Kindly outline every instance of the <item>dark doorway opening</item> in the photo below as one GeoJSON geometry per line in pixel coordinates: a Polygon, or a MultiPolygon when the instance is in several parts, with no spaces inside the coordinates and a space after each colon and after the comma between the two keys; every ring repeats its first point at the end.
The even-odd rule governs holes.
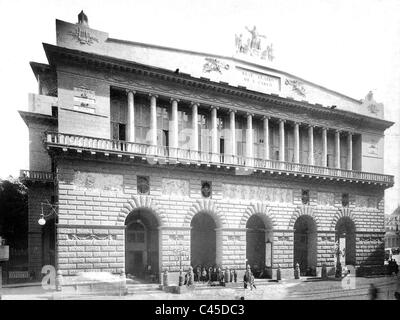
{"type": "Polygon", "coordinates": [[[158,277],[159,269],[159,248],[158,225],[157,219],[151,211],[147,209],[136,209],[129,214],[126,220],[125,241],[125,271],[128,276],[132,276],[140,278],[148,279],[152,278],[156,279],[158,277]]]}
{"type": "Polygon", "coordinates": [[[207,267],[216,265],[216,233],[215,231],[216,225],[213,218],[209,214],[205,213],[198,213],[192,218],[191,225],[191,264],[194,268],[198,266],[205,266],[207,267]]]}
{"type": "Polygon", "coordinates": [[[317,234],[316,225],[314,221],[311,217],[307,216],[300,216],[296,221],[294,227],[295,230],[294,235],[294,267],[298,262],[300,269],[300,276],[316,276],[317,256],[317,234]]]}
{"type": "Polygon", "coordinates": [[[335,240],[339,245],[342,254],[340,258],[343,267],[343,263],[346,265],[356,265],[356,240],[355,225],[353,221],[348,217],[343,217],[338,220],[335,230],[336,231],[335,240]]]}

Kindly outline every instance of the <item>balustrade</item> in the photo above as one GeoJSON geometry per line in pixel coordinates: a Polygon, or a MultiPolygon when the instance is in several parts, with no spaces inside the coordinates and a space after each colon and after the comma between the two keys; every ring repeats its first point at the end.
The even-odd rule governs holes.
{"type": "Polygon", "coordinates": [[[88,149],[91,151],[108,151],[146,156],[151,156],[171,160],[212,164],[220,164],[253,168],[260,169],[280,171],[303,174],[308,174],[331,178],[342,178],[363,180],[381,183],[386,183],[393,184],[393,176],[385,175],[381,174],[334,168],[289,162],[273,160],[253,158],[239,155],[223,154],[162,146],[157,145],[143,144],[117,140],[113,140],[64,134],[63,133],[47,132],[46,143],[50,145],[57,145],[61,147],[71,147],[81,149],[88,149]]]}

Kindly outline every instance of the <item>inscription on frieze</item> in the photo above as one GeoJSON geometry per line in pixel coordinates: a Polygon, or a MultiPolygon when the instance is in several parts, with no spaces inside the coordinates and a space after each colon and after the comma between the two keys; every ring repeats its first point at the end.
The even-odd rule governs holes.
{"type": "Polygon", "coordinates": [[[223,197],[230,199],[252,200],[259,201],[277,202],[286,203],[293,203],[293,190],[285,188],[275,188],[245,185],[229,184],[223,184],[223,197]]]}
{"type": "Polygon", "coordinates": [[[74,173],[73,184],[77,190],[85,190],[108,191],[122,191],[123,185],[123,175],[110,174],[87,172],[75,171],[74,173]]]}
{"type": "Polygon", "coordinates": [[[163,178],[162,181],[162,193],[164,196],[177,197],[188,197],[189,195],[189,180],[177,179],[163,178]]]}

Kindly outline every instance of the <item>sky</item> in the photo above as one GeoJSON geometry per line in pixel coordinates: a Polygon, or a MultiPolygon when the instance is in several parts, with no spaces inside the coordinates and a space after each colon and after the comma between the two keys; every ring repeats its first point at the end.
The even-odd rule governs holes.
{"type": "Polygon", "coordinates": [[[82,9],[88,15],[90,27],[109,33],[109,37],[229,56],[233,54],[234,34],[246,26],[256,26],[274,46],[275,66],[279,69],[357,99],[363,99],[369,91],[373,91],[375,100],[385,105],[385,118],[396,123],[385,134],[385,173],[395,175],[395,186],[385,192],[385,213],[390,214],[400,203],[400,0],[241,0],[172,0],[164,1],[146,0],[80,1],[42,0],[33,1],[23,0],[0,0],[0,26],[2,31],[0,57],[0,91],[2,98],[0,117],[0,178],[19,175],[19,169],[29,169],[29,140],[27,127],[16,110],[28,110],[28,93],[37,93],[37,84],[29,65],[30,61],[47,63],[42,43],[56,44],[55,19],[76,23],[78,14],[82,9]]]}

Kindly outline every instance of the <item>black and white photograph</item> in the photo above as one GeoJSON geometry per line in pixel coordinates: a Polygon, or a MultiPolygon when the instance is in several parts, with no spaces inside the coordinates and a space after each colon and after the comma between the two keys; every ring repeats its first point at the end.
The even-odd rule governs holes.
{"type": "Polygon", "coordinates": [[[247,0],[172,0],[56,1],[0,0],[1,51],[0,76],[1,103],[0,122],[0,306],[8,300],[152,300],[151,318],[231,315],[239,317],[249,312],[246,300],[400,300],[400,45],[400,0],[247,0]],[[194,307],[185,307],[185,300],[204,301],[194,307]]]}

